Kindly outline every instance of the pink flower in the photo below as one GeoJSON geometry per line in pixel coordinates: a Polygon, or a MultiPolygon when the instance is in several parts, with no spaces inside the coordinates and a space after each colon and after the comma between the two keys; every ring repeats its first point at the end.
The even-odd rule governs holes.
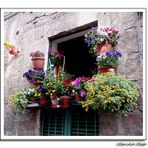
{"type": "Polygon", "coordinates": [[[61,52],[58,52],[57,55],[58,58],[63,58],[64,56],[65,55],[61,52]]]}
{"type": "Polygon", "coordinates": [[[48,53],[51,54],[53,49],[51,48],[49,48],[48,53]]]}
{"type": "Polygon", "coordinates": [[[86,79],[85,75],[84,77],[83,75],[80,79],[83,81],[87,80],[86,79]]]}
{"type": "Polygon", "coordinates": [[[90,80],[93,78],[89,77],[86,79],[90,80]]]}
{"type": "Polygon", "coordinates": [[[78,87],[80,86],[80,80],[81,79],[77,78],[75,80],[71,82],[72,85],[78,87]]]}
{"type": "Polygon", "coordinates": [[[110,30],[106,32],[109,34],[107,35],[111,36],[113,32],[110,30]]]}
{"type": "Polygon", "coordinates": [[[116,34],[119,33],[119,30],[112,28],[111,27],[112,32],[116,34]]]}
{"type": "Polygon", "coordinates": [[[36,51],[34,51],[30,53],[30,56],[33,57],[44,57],[44,53],[42,51],[38,50],[36,51]]]}
{"type": "Polygon", "coordinates": [[[107,27],[103,29],[105,30],[103,31],[107,31],[106,32],[110,30],[109,27],[107,27]]]}

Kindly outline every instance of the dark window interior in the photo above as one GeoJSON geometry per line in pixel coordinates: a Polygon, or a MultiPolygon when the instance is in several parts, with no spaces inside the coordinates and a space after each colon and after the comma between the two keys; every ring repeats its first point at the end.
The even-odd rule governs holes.
{"type": "Polygon", "coordinates": [[[89,48],[85,42],[84,41],[84,36],[80,36],[80,37],[75,38],[58,44],[58,50],[63,51],[65,56],[65,71],[70,74],[73,75],[75,76],[73,77],[88,76],[92,76],[93,72],[95,69],[96,68],[95,63],[95,57],[91,56],[93,55],[89,53],[89,48]]]}

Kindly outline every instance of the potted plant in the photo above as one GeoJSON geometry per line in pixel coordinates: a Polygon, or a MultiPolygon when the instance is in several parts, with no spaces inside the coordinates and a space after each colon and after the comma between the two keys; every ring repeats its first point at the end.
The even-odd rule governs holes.
{"type": "Polygon", "coordinates": [[[117,67],[120,63],[119,58],[123,56],[122,55],[119,51],[109,51],[105,53],[100,53],[97,57],[97,63],[98,69],[100,73],[113,72],[113,71],[115,72],[117,71],[117,67]]]}
{"type": "Polygon", "coordinates": [[[100,31],[97,27],[93,27],[88,31],[89,32],[85,34],[85,42],[87,43],[90,48],[90,52],[94,54],[95,55],[101,53],[108,52],[106,51],[111,51],[113,46],[115,46],[117,43],[117,41],[119,37],[119,31],[116,29],[107,27],[103,28],[100,28],[100,31]]]}
{"type": "Polygon", "coordinates": [[[30,53],[30,56],[33,58],[31,59],[33,63],[33,68],[42,68],[43,70],[44,66],[44,62],[45,58],[44,57],[44,53],[42,51],[39,50],[35,51],[34,51],[30,53]]]}
{"type": "Polygon", "coordinates": [[[62,66],[64,69],[65,63],[64,53],[62,51],[53,49],[54,48],[49,48],[48,54],[49,60],[49,68],[51,71],[54,67],[55,69],[56,75],[56,79],[60,79],[59,76],[60,78],[59,74],[60,76],[60,70],[62,66]]]}
{"type": "Polygon", "coordinates": [[[72,92],[74,94],[75,98],[77,101],[81,101],[84,100],[85,94],[86,96],[86,91],[84,87],[84,86],[86,82],[86,81],[90,79],[88,76],[88,78],[83,76],[78,78],[77,78],[73,81],[71,83],[73,87],[72,92]]]}
{"type": "Polygon", "coordinates": [[[63,60],[64,54],[63,52],[52,49],[54,48],[49,48],[48,52],[49,56],[50,62],[51,65],[55,66],[63,60]]]}
{"type": "Polygon", "coordinates": [[[51,95],[50,96],[51,100],[52,103],[51,108],[57,108],[61,107],[64,108],[69,108],[70,106],[70,99],[69,95],[70,93],[69,89],[68,82],[67,83],[68,76],[65,72],[61,70],[59,77],[59,79],[56,78],[55,74],[50,72],[50,74],[49,72],[44,80],[43,85],[48,91],[47,90],[47,94],[51,95]]]}
{"type": "Polygon", "coordinates": [[[29,102],[29,101],[31,98],[31,97],[28,93],[28,92],[24,90],[25,91],[19,91],[15,92],[15,94],[11,96],[10,97],[8,101],[8,106],[11,110],[12,113],[16,116],[21,115],[19,114],[23,113],[24,110],[29,102]]]}
{"type": "Polygon", "coordinates": [[[52,105],[51,104],[51,108],[55,109],[61,107],[60,101],[60,97],[64,94],[65,91],[66,93],[66,90],[63,83],[61,81],[57,80],[55,74],[51,73],[48,73],[43,83],[43,86],[47,89],[47,93],[50,97],[52,105]]]}
{"type": "Polygon", "coordinates": [[[63,81],[57,80],[56,80],[54,84],[53,90],[55,95],[57,96],[57,99],[59,103],[61,106],[61,108],[65,109],[70,107],[70,97],[68,93],[69,91],[68,90],[64,85],[63,81]]]}
{"type": "Polygon", "coordinates": [[[41,87],[37,90],[40,92],[40,95],[41,93],[39,103],[41,107],[44,107],[50,105],[50,97],[47,92],[49,91],[45,88],[46,87],[40,86],[41,87]]]}
{"type": "Polygon", "coordinates": [[[90,108],[97,110],[101,112],[107,112],[116,113],[122,115],[128,115],[129,111],[135,107],[137,107],[137,103],[136,102],[139,96],[139,92],[135,84],[127,79],[121,76],[118,76],[114,73],[107,73],[105,74],[100,74],[102,75],[96,74],[98,75],[94,76],[92,80],[88,81],[87,82],[85,86],[86,92],[86,100],[82,102],[82,107],[85,108],[86,111],[90,108]]]}
{"type": "Polygon", "coordinates": [[[45,73],[43,69],[41,68],[34,68],[36,69],[32,70],[31,69],[24,73],[23,76],[24,77],[28,80],[26,81],[28,81],[33,84],[35,85],[33,86],[40,86],[42,83],[45,77],[45,73]]]}
{"type": "Polygon", "coordinates": [[[32,88],[28,88],[30,89],[26,90],[26,96],[29,102],[27,103],[29,104],[38,103],[39,105],[39,99],[40,101],[41,94],[38,90],[38,88],[34,87],[32,88]]]}

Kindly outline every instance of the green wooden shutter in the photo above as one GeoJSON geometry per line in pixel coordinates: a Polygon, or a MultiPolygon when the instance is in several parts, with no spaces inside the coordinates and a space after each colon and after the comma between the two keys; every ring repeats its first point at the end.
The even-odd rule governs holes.
{"type": "Polygon", "coordinates": [[[56,110],[44,110],[42,114],[43,115],[42,124],[42,135],[47,136],[59,136],[64,135],[65,125],[65,113],[64,111],[56,110]]]}
{"type": "Polygon", "coordinates": [[[96,112],[92,111],[87,112],[80,108],[72,108],[74,109],[66,110],[60,110],[62,109],[54,110],[44,110],[42,113],[42,135],[47,136],[70,136],[68,135],[75,136],[94,136],[99,135],[99,125],[98,116],[96,112]]]}
{"type": "Polygon", "coordinates": [[[72,117],[71,134],[73,136],[94,136],[99,135],[99,125],[98,116],[96,112],[92,111],[87,112],[81,109],[74,109],[72,113],[72,117]]]}

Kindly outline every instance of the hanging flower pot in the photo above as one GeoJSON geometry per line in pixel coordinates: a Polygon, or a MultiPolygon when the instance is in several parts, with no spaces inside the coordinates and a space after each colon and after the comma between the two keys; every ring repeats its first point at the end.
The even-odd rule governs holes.
{"type": "Polygon", "coordinates": [[[112,44],[108,42],[109,43],[105,43],[103,42],[99,44],[97,44],[97,46],[96,51],[97,55],[101,53],[104,53],[108,51],[112,51],[112,44]]]}
{"type": "Polygon", "coordinates": [[[117,72],[117,67],[115,66],[105,66],[107,67],[102,67],[98,68],[99,73],[101,74],[109,72],[117,72]]]}
{"type": "Polygon", "coordinates": [[[64,109],[66,109],[70,107],[71,106],[70,101],[70,97],[68,96],[62,96],[60,97],[61,103],[61,107],[64,109]]]}

